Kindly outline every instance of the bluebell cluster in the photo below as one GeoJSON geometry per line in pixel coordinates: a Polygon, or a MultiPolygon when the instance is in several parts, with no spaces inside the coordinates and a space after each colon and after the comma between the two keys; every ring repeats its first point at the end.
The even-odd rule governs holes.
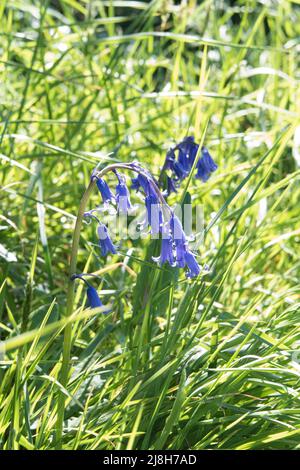
{"type": "MultiPolygon", "coordinates": [[[[199,152],[199,145],[194,140],[194,136],[187,136],[184,140],[174,147],[168,150],[162,170],[160,181],[162,186],[165,178],[165,188],[167,195],[171,194],[173,192],[177,192],[177,189],[181,182],[183,180],[189,175],[194,165],[194,163],[199,152]]],[[[213,172],[217,169],[217,165],[211,156],[207,148],[203,146],[201,149],[201,154],[198,159],[195,166],[197,171],[195,177],[205,182],[208,180],[212,172],[213,172]]]]}
{"type": "MultiPolygon", "coordinates": [[[[155,181],[150,173],[142,169],[136,163],[133,167],[138,173],[136,177],[132,179],[132,189],[143,192],[148,224],[152,234],[161,234],[161,252],[159,257],[154,259],[161,265],[168,263],[171,267],[187,268],[186,277],[195,277],[199,275],[200,271],[200,267],[194,255],[189,249],[187,239],[180,221],[165,201],[155,181]]],[[[116,201],[118,206],[118,210],[128,211],[131,207],[127,185],[124,177],[116,173],[118,178],[118,184],[116,190],[116,196],[114,196],[106,183],[100,178],[97,179],[97,187],[99,188],[104,204],[108,201],[116,201]],[[120,207],[120,196],[125,197],[125,203],[120,207]]],[[[104,224],[99,224],[98,231],[99,242],[103,256],[109,253],[116,253],[116,249],[111,240],[108,233],[107,228],[104,224]]],[[[190,156],[196,157],[198,146],[194,145],[192,153],[187,141],[181,147],[181,153],[179,153],[179,162],[175,162],[174,166],[179,174],[178,168],[188,168],[186,160],[190,156]]],[[[173,167],[168,156],[168,162],[169,168],[173,167]]]]}
{"type": "MultiPolygon", "coordinates": [[[[138,163],[134,162],[118,166],[134,171],[137,175],[132,181],[131,188],[143,194],[146,213],[146,221],[152,234],[158,234],[161,239],[161,252],[159,257],[153,259],[161,265],[168,263],[171,267],[186,268],[186,277],[191,278],[198,276],[201,269],[193,253],[189,248],[187,239],[180,221],[166,202],[158,184],[149,171],[143,168],[138,163]]],[[[195,143],[193,137],[186,137],[181,143],[168,151],[166,157],[162,172],[167,174],[167,194],[176,191],[180,181],[187,177],[192,169],[199,150],[199,145],[195,143]]],[[[132,208],[130,196],[125,177],[114,168],[112,170],[117,178],[117,182],[114,194],[104,179],[99,176],[96,170],[92,173],[92,178],[96,183],[104,205],[115,204],[119,213],[128,213],[132,208]]],[[[83,215],[95,219],[98,224],[97,230],[99,245],[102,255],[115,254],[117,250],[110,237],[106,225],[101,222],[95,214],[98,210],[93,209],[83,215]]],[[[202,146],[201,155],[196,164],[197,172],[196,177],[206,182],[210,175],[217,167],[207,149],[202,146]]],[[[85,282],[87,286],[86,292],[89,305],[92,308],[101,307],[102,303],[95,288],[90,285],[81,275],[76,275],[72,278],[79,278],[85,282]]]]}
{"type": "Polygon", "coordinates": [[[167,262],[172,266],[176,266],[180,268],[184,268],[187,267],[186,276],[189,278],[197,277],[200,273],[201,269],[194,255],[189,248],[186,236],[181,223],[177,216],[173,212],[166,227],[164,227],[162,237],[162,244],[160,257],[156,260],[162,264],[167,262]]]}

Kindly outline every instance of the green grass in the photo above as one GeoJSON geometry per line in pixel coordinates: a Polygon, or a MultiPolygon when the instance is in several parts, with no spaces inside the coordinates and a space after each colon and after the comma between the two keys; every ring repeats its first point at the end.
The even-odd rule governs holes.
{"type": "MultiPolygon", "coordinates": [[[[66,403],[63,439],[63,449],[299,449],[300,421],[300,345],[299,279],[300,269],[299,66],[300,9],[297,1],[285,0],[270,2],[161,1],[143,2],[56,0],[13,0],[0,2],[1,211],[0,216],[0,339],[0,449],[54,449],[58,394],[65,393],[66,403]],[[188,281],[182,272],[177,276],[167,269],[160,269],[151,260],[153,247],[148,240],[121,242],[120,254],[104,260],[97,255],[95,227],[87,224],[82,232],[79,259],[79,271],[102,272],[99,292],[104,303],[113,305],[110,315],[86,309],[82,285],[76,291],[76,310],[70,319],[72,326],[72,366],[67,389],[59,383],[71,237],[79,202],[94,166],[99,162],[139,160],[157,176],[167,149],[189,133],[204,141],[220,168],[205,185],[192,177],[170,203],[180,201],[188,190],[194,204],[204,204],[205,237],[198,253],[200,262],[210,264],[211,270],[198,280],[188,281]]],[[[101,199],[95,190],[90,207],[101,199]]]]}

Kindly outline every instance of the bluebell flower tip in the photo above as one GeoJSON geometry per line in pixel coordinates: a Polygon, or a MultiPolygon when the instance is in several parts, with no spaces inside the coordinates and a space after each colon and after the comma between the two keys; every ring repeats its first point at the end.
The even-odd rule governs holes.
{"type": "Polygon", "coordinates": [[[104,224],[100,224],[98,227],[98,232],[99,244],[101,251],[102,255],[105,256],[109,253],[116,254],[117,252],[116,248],[111,239],[108,232],[107,228],[104,224]]]}
{"type": "Polygon", "coordinates": [[[96,184],[101,194],[103,202],[104,203],[110,202],[114,200],[115,198],[109,187],[104,179],[100,178],[97,178],[96,184]]]}
{"type": "Polygon", "coordinates": [[[116,187],[116,199],[117,205],[119,212],[123,213],[127,213],[132,208],[129,191],[127,187],[125,178],[120,176],[121,175],[117,174],[119,182],[118,183],[116,187]]]}
{"type": "Polygon", "coordinates": [[[96,289],[92,286],[89,285],[87,288],[87,297],[89,306],[92,308],[102,307],[103,305],[98,294],[96,289]]]}

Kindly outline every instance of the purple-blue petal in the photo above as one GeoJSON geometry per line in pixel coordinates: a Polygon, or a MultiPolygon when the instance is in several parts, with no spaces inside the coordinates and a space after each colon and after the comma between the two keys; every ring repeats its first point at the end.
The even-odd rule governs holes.
{"type": "Polygon", "coordinates": [[[201,157],[198,161],[197,166],[197,171],[196,178],[198,178],[205,182],[208,180],[212,172],[216,170],[218,166],[217,165],[212,158],[206,147],[202,147],[202,153],[201,157]]]}
{"type": "Polygon", "coordinates": [[[186,243],[182,242],[180,242],[176,244],[176,265],[181,268],[184,268],[186,264],[185,255],[187,250],[186,245],[186,243]]]}
{"type": "Polygon", "coordinates": [[[186,238],[181,222],[178,217],[174,214],[173,214],[170,220],[170,228],[172,233],[173,239],[176,245],[181,243],[185,243],[186,242],[186,238]]]}
{"type": "Polygon", "coordinates": [[[188,157],[188,153],[184,151],[180,148],[179,147],[178,160],[178,161],[186,173],[188,173],[190,169],[189,159],[188,157]]]}
{"type": "Polygon", "coordinates": [[[99,245],[103,256],[106,256],[109,252],[113,254],[117,253],[116,252],[116,249],[108,233],[107,227],[103,224],[102,224],[98,226],[99,245]]]}
{"type": "Polygon", "coordinates": [[[140,188],[140,184],[137,177],[136,178],[132,178],[131,182],[132,181],[131,189],[132,188],[134,190],[138,191],[140,188]]]}
{"type": "Polygon", "coordinates": [[[174,149],[169,149],[166,156],[163,168],[163,170],[173,170],[174,167],[175,157],[174,149]]]}
{"type": "Polygon", "coordinates": [[[131,205],[129,192],[125,182],[121,182],[120,181],[116,187],[116,200],[119,212],[127,212],[132,207],[131,205]]]}
{"type": "Polygon", "coordinates": [[[104,203],[112,201],[114,198],[114,197],[105,180],[101,178],[98,178],[96,181],[97,186],[100,192],[104,203]]]}
{"type": "Polygon", "coordinates": [[[152,194],[150,194],[145,197],[145,204],[147,212],[147,219],[148,223],[151,227],[152,234],[153,233],[159,233],[163,221],[162,218],[162,213],[160,205],[158,200],[157,197],[152,194]]]}
{"type": "Polygon", "coordinates": [[[174,261],[173,246],[172,239],[173,238],[170,237],[166,238],[162,238],[161,252],[160,257],[160,263],[161,265],[167,262],[172,266],[174,266],[174,261]]]}
{"type": "Polygon", "coordinates": [[[211,156],[206,147],[203,147],[202,150],[202,156],[203,162],[207,169],[211,172],[215,171],[218,167],[211,156]]]}
{"type": "Polygon", "coordinates": [[[167,177],[167,195],[169,195],[173,192],[176,192],[177,194],[177,190],[175,184],[175,183],[172,177],[168,176],[167,177]]]}
{"type": "Polygon", "coordinates": [[[201,269],[199,265],[196,260],[195,256],[194,255],[191,251],[187,250],[185,254],[185,261],[188,268],[188,270],[186,274],[187,277],[192,278],[198,276],[200,273],[201,269]]]}
{"type": "Polygon", "coordinates": [[[180,162],[184,169],[188,170],[189,171],[191,169],[195,159],[199,146],[199,145],[194,142],[194,137],[190,136],[188,136],[181,142],[176,147],[179,151],[178,161],[180,162]]]}
{"type": "Polygon", "coordinates": [[[186,178],[188,171],[184,169],[180,162],[176,161],[175,160],[174,167],[174,172],[176,176],[179,180],[186,178]]]}
{"type": "Polygon", "coordinates": [[[95,308],[103,306],[102,302],[101,301],[95,288],[91,286],[88,286],[87,289],[86,293],[87,295],[88,303],[91,308],[95,308]]]}
{"type": "Polygon", "coordinates": [[[139,174],[137,178],[140,185],[144,191],[146,195],[148,195],[150,191],[150,183],[149,179],[145,176],[141,174],[139,174]]]}

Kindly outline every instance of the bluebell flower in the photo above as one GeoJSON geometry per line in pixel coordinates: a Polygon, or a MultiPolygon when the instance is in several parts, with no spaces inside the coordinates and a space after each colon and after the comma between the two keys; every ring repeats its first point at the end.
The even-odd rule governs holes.
{"type": "Polygon", "coordinates": [[[193,143],[193,138],[187,137],[187,138],[177,145],[176,148],[178,151],[178,161],[184,169],[188,175],[191,168],[190,149],[193,143]],[[192,139],[191,143],[190,139],[192,139]]]}
{"type": "Polygon", "coordinates": [[[186,238],[181,222],[178,217],[174,214],[172,214],[170,221],[170,227],[173,239],[175,244],[182,244],[186,243],[186,238]]]}
{"type": "Polygon", "coordinates": [[[151,228],[151,233],[159,233],[162,225],[163,219],[159,196],[158,196],[156,187],[150,173],[145,170],[146,174],[142,174],[139,173],[137,177],[132,179],[132,188],[133,188],[138,190],[142,188],[145,194],[145,205],[147,212],[147,221],[151,228]],[[149,173],[149,176],[146,175],[149,173]]]}
{"type": "Polygon", "coordinates": [[[199,145],[194,142],[194,137],[192,136],[187,136],[183,141],[179,143],[176,147],[179,151],[178,160],[182,165],[182,166],[188,170],[191,170],[192,167],[196,157],[199,146],[199,145]]]}
{"type": "Polygon", "coordinates": [[[192,278],[198,276],[200,273],[201,269],[198,263],[197,262],[195,257],[193,253],[187,249],[184,256],[185,258],[185,262],[188,268],[186,275],[188,278],[192,278]]]}
{"type": "Polygon", "coordinates": [[[107,227],[105,225],[101,223],[98,227],[99,247],[100,245],[101,251],[103,256],[106,256],[110,251],[113,255],[114,254],[116,253],[116,249],[108,233],[107,227]]]}
{"type": "Polygon", "coordinates": [[[135,178],[132,178],[132,189],[139,190],[142,188],[144,191],[146,195],[148,195],[150,191],[151,187],[150,185],[150,181],[148,177],[144,175],[140,174],[137,174],[139,175],[135,178]]]}
{"type": "MultiPolygon", "coordinates": [[[[90,285],[88,281],[84,278],[84,273],[80,274],[74,274],[70,277],[73,282],[76,278],[84,282],[87,287],[86,291],[87,299],[87,303],[89,307],[93,308],[102,307],[103,305],[99,296],[96,289],[90,285]]],[[[107,311],[103,312],[106,313],[110,313],[107,311]]]]}
{"type": "MultiPolygon", "coordinates": [[[[159,179],[160,186],[167,184],[166,191],[167,196],[176,190],[175,181],[181,182],[188,176],[192,169],[198,152],[199,146],[194,140],[194,136],[187,136],[177,145],[169,150],[167,153],[164,164],[161,171],[161,175],[159,179]],[[162,175],[169,172],[167,179],[163,178],[162,175]],[[178,152],[178,156],[176,160],[176,150],[178,152]]],[[[213,160],[206,147],[202,147],[201,151],[202,153],[196,165],[197,171],[196,177],[203,181],[207,181],[211,173],[217,169],[217,166],[213,160]]]]}
{"type": "Polygon", "coordinates": [[[217,165],[212,158],[206,147],[202,147],[202,154],[200,158],[197,163],[197,171],[196,178],[198,178],[205,182],[208,180],[212,172],[216,170],[218,166],[217,165]]]}
{"type": "Polygon", "coordinates": [[[137,177],[133,178],[132,178],[131,182],[132,181],[131,189],[132,188],[134,190],[138,191],[140,188],[140,184],[137,177]]]}
{"type": "Polygon", "coordinates": [[[88,285],[87,290],[86,292],[89,306],[92,308],[102,307],[103,305],[99,297],[96,289],[90,285],[88,285]]]}
{"type": "Polygon", "coordinates": [[[195,258],[193,254],[188,248],[188,244],[186,240],[186,236],[183,230],[182,225],[180,221],[177,216],[173,214],[170,221],[170,226],[173,239],[175,244],[176,256],[176,265],[181,268],[188,267],[188,270],[186,274],[187,277],[195,277],[199,275],[201,269],[195,258]]]}
{"type": "Polygon", "coordinates": [[[180,162],[175,160],[173,170],[178,180],[183,180],[188,174],[188,170],[184,168],[180,162]]]}
{"type": "Polygon", "coordinates": [[[98,188],[100,192],[104,203],[111,202],[114,198],[114,196],[109,188],[109,187],[104,179],[100,178],[97,178],[96,183],[98,188]]]}
{"type": "Polygon", "coordinates": [[[145,196],[151,195],[157,199],[157,202],[159,199],[157,195],[157,189],[156,187],[158,183],[156,183],[149,171],[148,171],[144,169],[143,170],[145,174],[143,174],[139,173],[137,177],[132,179],[132,189],[134,189],[138,190],[143,189],[145,196]]]}
{"type": "Polygon", "coordinates": [[[177,243],[175,243],[176,255],[176,265],[180,268],[184,268],[186,264],[185,256],[187,249],[187,244],[184,242],[177,241],[177,243]]]}
{"type": "Polygon", "coordinates": [[[125,213],[132,208],[130,200],[130,197],[128,189],[126,183],[125,178],[121,176],[116,172],[118,179],[118,183],[116,187],[116,200],[118,208],[119,211],[125,213]]]}
{"type": "Polygon", "coordinates": [[[173,241],[171,235],[167,236],[165,235],[162,239],[161,248],[161,252],[159,258],[154,258],[154,260],[159,262],[161,266],[162,265],[167,262],[172,266],[175,266],[175,263],[173,249],[173,241]]]}
{"type": "Polygon", "coordinates": [[[177,266],[183,268],[185,265],[185,254],[187,245],[186,236],[183,229],[181,222],[177,216],[173,213],[170,220],[170,228],[173,240],[175,245],[176,255],[176,262],[177,266]]]}
{"type": "Polygon", "coordinates": [[[174,149],[169,149],[166,155],[165,161],[164,163],[163,170],[173,170],[174,168],[175,158],[175,154],[174,149]]]}
{"type": "Polygon", "coordinates": [[[188,156],[188,154],[181,149],[179,147],[178,160],[179,163],[186,173],[187,174],[189,173],[190,167],[190,162],[188,156]]]}
{"type": "Polygon", "coordinates": [[[160,206],[159,201],[156,195],[149,193],[145,198],[145,204],[147,212],[147,219],[148,223],[151,227],[151,232],[156,234],[160,231],[162,224],[163,220],[161,207],[160,206]]]}
{"type": "Polygon", "coordinates": [[[174,180],[169,176],[167,176],[167,195],[169,195],[173,192],[177,192],[177,191],[174,180]]]}
{"type": "Polygon", "coordinates": [[[140,185],[144,191],[146,195],[148,195],[154,191],[150,190],[152,189],[151,183],[148,177],[144,175],[140,174],[139,173],[138,178],[137,176],[140,185]]]}

